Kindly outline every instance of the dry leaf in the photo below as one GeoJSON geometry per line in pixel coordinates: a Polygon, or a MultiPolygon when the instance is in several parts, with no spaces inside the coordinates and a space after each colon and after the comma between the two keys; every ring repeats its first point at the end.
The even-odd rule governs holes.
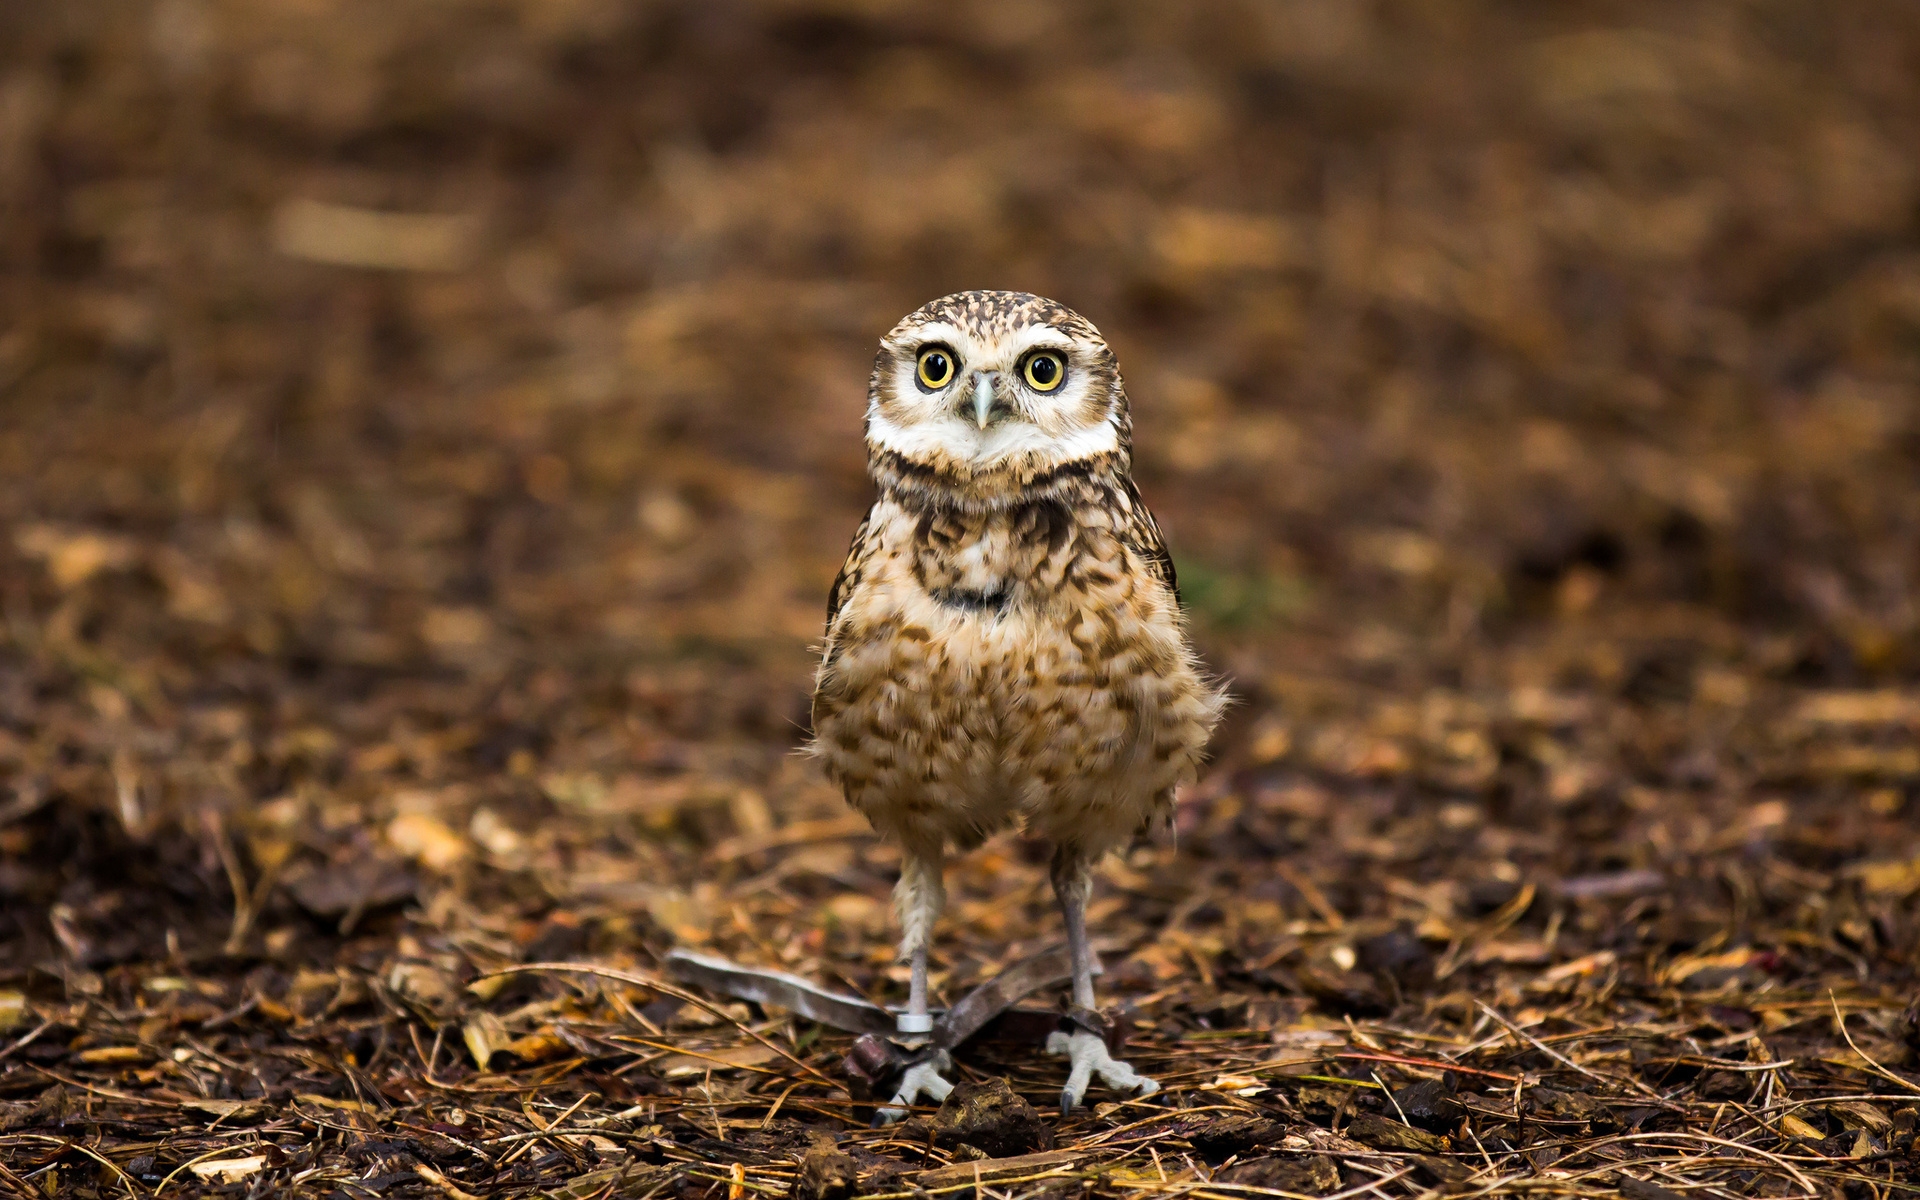
{"type": "Polygon", "coordinates": [[[201,1180],[222,1183],[238,1182],[258,1172],[266,1165],[267,1159],[263,1154],[241,1157],[209,1160],[190,1164],[188,1169],[201,1180]]]}
{"type": "Polygon", "coordinates": [[[285,870],[284,879],[288,890],[302,907],[317,916],[338,917],[356,911],[369,911],[401,902],[414,896],[416,887],[415,878],[405,863],[383,848],[379,853],[357,856],[327,864],[299,861],[285,870]]]}
{"type": "Polygon", "coordinates": [[[1776,1121],[1776,1129],[1785,1137],[1797,1140],[1817,1141],[1824,1139],[1825,1133],[1803,1119],[1792,1114],[1785,1114],[1776,1121]]]}
{"type": "Polygon", "coordinates": [[[386,978],[387,987],[430,1019],[443,1020],[463,1007],[464,991],[448,973],[430,964],[414,961],[399,961],[391,967],[386,978]]]}
{"type": "Polygon", "coordinates": [[[1545,984],[1556,984],[1568,979],[1588,975],[1612,965],[1617,961],[1617,954],[1610,950],[1602,950],[1566,962],[1543,971],[1536,981],[1545,984]]]}
{"type": "Polygon", "coordinates": [[[559,1033],[548,1027],[516,1039],[507,1046],[507,1051],[526,1063],[541,1062],[570,1052],[574,1048],[559,1033]]]}
{"type": "Polygon", "coordinates": [[[478,1069],[486,1070],[494,1053],[505,1049],[513,1040],[499,1017],[483,1010],[470,1015],[463,1026],[463,1039],[478,1069]]]}
{"type": "Polygon", "coordinates": [[[1904,724],[1920,720],[1920,696],[1891,689],[1874,691],[1836,691],[1815,693],[1802,701],[1795,715],[1797,719],[1808,723],[1845,726],[1858,725],[1904,724]]]}
{"type": "Polygon", "coordinates": [[[1202,1090],[1231,1092],[1236,1095],[1247,1097],[1260,1094],[1270,1090],[1268,1086],[1256,1077],[1232,1074],[1224,1074],[1218,1076],[1210,1082],[1202,1085],[1202,1090]]]}
{"type": "Polygon", "coordinates": [[[654,1064],[653,1069],[663,1078],[680,1078],[712,1072],[722,1072],[730,1069],[760,1067],[780,1057],[773,1049],[756,1043],[743,1046],[703,1050],[697,1054],[681,1054],[671,1055],[654,1064]]]}
{"type": "Polygon", "coordinates": [[[129,538],[36,523],[22,529],[15,535],[15,545],[24,556],[44,562],[56,585],[64,590],[76,587],[101,570],[126,569],[139,559],[140,546],[129,538]]]}
{"type": "Polygon", "coordinates": [[[1862,890],[1873,895],[1904,897],[1920,890],[1920,857],[1902,861],[1863,863],[1850,868],[1848,872],[1859,880],[1862,890]]]}
{"type": "Polygon", "coordinates": [[[24,1023],[30,1014],[24,993],[16,990],[0,990],[0,1034],[24,1023]]]}
{"type": "Polygon", "coordinates": [[[1510,965],[1531,965],[1551,961],[1552,951],[1545,943],[1537,941],[1496,941],[1477,946],[1470,955],[1470,961],[1478,964],[1495,963],[1510,965]]]}
{"type": "Polygon", "coordinates": [[[432,870],[447,873],[470,854],[471,844],[436,817],[424,812],[404,812],[389,821],[386,832],[387,841],[395,850],[432,870]]]}
{"type": "Polygon", "coordinates": [[[1746,969],[1755,958],[1751,948],[1741,947],[1723,953],[1680,957],[1670,962],[1661,973],[1662,981],[1669,984],[1681,984],[1706,972],[1734,972],[1746,969]]]}
{"type": "Polygon", "coordinates": [[[479,222],[470,216],[385,212],[325,203],[309,199],[296,199],[282,205],[274,214],[272,226],[273,247],[285,256],[334,265],[408,271],[450,271],[464,266],[473,256],[479,222]]]}
{"type": "Polygon", "coordinates": [[[365,1113],[373,1113],[379,1111],[367,1103],[354,1099],[335,1098],[313,1093],[299,1093],[293,1098],[297,1101],[335,1110],[365,1113]]]}
{"type": "Polygon", "coordinates": [[[181,1107],[210,1114],[222,1120],[233,1119],[242,1119],[258,1114],[264,1107],[259,1103],[239,1100],[193,1098],[180,1101],[181,1107]]]}

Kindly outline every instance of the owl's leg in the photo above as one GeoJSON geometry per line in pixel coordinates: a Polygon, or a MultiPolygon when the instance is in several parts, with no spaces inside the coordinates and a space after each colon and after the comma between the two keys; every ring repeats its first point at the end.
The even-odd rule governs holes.
{"type": "MultiPolygon", "coordinates": [[[[1086,906],[1091,887],[1090,863],[1077,852],[1063,845],[1056,851],[1051,876],[1065,922],[1072,973],[1072,1007],[1090,1023],[1097,1018],[1093,980],[1095,964],[1086,925],[1086,906]]],[[[1071,1070],[1061,1094],[1062,1116],[1069,1116],[1083,1100],[1092,1076],[1096,1074],[1113,1090],[1147,1095],[1160,1090],[1156,1081],[1138,1074],[1127,1062],[1113,1059],[1102,1036],[1078,1023],[1070,1032],[1055,1032],[1048,1037],[1047,1052],[1068,1056],[1071,1070]]]]}
{"type": "MultiPolygon", "coordinates": [[[[895,906],[903,931],[900,953],[911,965],[908,1011],[895,1017],[902,1042],[924,1041],[933,1028],[927,992],[928,952],[933,926],[944,907],[943,862],[939,848],[909,847],[904,856],[901,876],[894,891],[895,906]]],[[[876,1123],[892,1123],[907,1116],[906,1107],[925,1097],[936,1103],[943,1101],[953,1086],[940,1074],[950,1065],[944,1052],[938,1051],[907,1069],[889,1107],[878,1110],[876,1123]]]]}
{"type": "MultiPolygon", "coordinates": [[[[894,891],[895,908],[902,927],[900,957],[911,963],[908,1015],[925,1019],[930,1012],[927,994],[928,953],[934,925],[944,908],[943,856],[939,848],[910,847],[904,855],[901,874],[894,891]]],[[[902,1032],[927,1032],[902,1028],[902,1032]]]]}

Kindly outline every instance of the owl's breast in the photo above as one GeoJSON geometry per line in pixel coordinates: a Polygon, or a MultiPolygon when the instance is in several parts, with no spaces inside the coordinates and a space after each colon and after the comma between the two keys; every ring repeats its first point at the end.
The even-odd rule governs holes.
{"type": "Polygon", "coordinates": [[[966,522],[952,516],[917,517],[882,506],[871,516],[858,580],[834,622],[815,697],[816,751],[855,805],[882,826],[911,820],[940,826],[958,843],[1022,816],[1035,831],[1078,843],[1117,829],[1122,837],[1164,804],[1176,783],[1191,778],[1220,703],[1186,646],[1170,589],[1125,545],[1104,509],[1074,514],[1071,521],[1011,512],[966,522]]]}
{"type": "Polygon", "coordinates": [[[893,740],[888,754],[954,744],[934,755],[997,763],[1013,696],[1021,691],[1042,653],[1043,634],[1054,621],[1049,598],[1058,572],[1049,561],[1066,544],[1046,525],[1016,512],[983,514],[916,513],[884,499],[869,517],[857,578],[828,632],[828,648],[817,683],[814,712],[817,735],[831,737],[893,740]]]}
{"type": "Polygon", "coordinates": [[[966,613],[1000,613],[1029,604],[1048,583],[1048,561],[1071,538],[1068,522],[1019,510],[975,514],[925,513],[894,530],[916,585],[935,601],[966,613]]]}
{"type": "Polygon", "coordinates": [[[950,722],[956,733],[1009,745],[1031,736],[1036,702],[1053,713],[1041,723],[1054,726],[1064,712],[1130,714],[1098,735],[1117,754],[1155,707],[1148,679],[1191,675],[1188,653],[1171,593],[1137,560],[1117,536],[1108,510],[1050,504],[978,514],[915,513],[883,501],[869,519],[858,578],[830,630],[815,716],[830,715],[842,700],[869,712],[880,697],[889,711],[911,709],[928,721],[950,722]]]}

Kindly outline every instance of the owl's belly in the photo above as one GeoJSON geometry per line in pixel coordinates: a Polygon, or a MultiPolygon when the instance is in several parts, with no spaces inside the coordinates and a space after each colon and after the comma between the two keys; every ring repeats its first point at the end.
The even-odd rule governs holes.
{"type": "Polygon", "coordinates": [[[1014,606],[994,609],[942,601],[924,593],[901,596],[874,620],[844,631],[833,662],[822,674],[815,704],[816,752],[850,799],[881,830],[911,843],[935,838],[966,847],[1022,818],[1035,834],[1077,843],[1122,841],[1171,799],[1173,785],[1193,773],[1218,703],[1194,671],[1175,628],[1158,629],[1104,615],[1014,606]]]}
{"type": "Polygon", "coordinates": [[[1003,616],[994,610],[971,612],[940,604],[923,595],[862,615],[864,619],[841,630],[833,659],[821,672],[814,701],[815,753],[854,806],[883,833],[935,851],[945,841],[969,847],[1011,823],[1017,815],[1017,800],[1001,755],[1002,698],[1006,685],[1003,616]]]}

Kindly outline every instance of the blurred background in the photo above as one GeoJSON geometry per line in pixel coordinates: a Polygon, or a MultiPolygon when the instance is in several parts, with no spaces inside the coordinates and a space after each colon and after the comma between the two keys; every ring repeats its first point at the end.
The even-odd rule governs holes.
{"type": "MultiPolygon", "coordinates": [[[[877,969],[888,959],[887,851],[853,837],[834,793],[797,757],[826,591],[869,496],[859,424],[874,342],[903,313],[957,288],[1030,289],[1086,313],[1116,346],[1136,409],[1139,481],[1174,547],[1199,643],[1241,700],[1183,817],[1182,854],[1248,875],[1271,914],[1443,922],[1507,905],[1524,883],[1634,904],[1563,909],[1544,944],[1668,955],[1769,940],[1787,962],[1910,971],[1916,944],[1920,540],[1920,10],[1903,0],[1517,3],[1471,0],[1214,0],[1198,4],[844,0],[87,0],[0,8],[0,962],[91,970],[153,956],[329,954],[315,936],[406,929],[491,928],[496,953],[709,942],[769,956],[832,905],[824,950],[877,969]],[[766,865],[793,828],[841,838],[766,865]],[[1293,858],[1320,883],[1302,891],[1261,865],[1293,858]]],[[[1015,882],[1044,927],[1042,870],[1018,846],[977,857],[956,886],[962,926],[1015,882]]],[[[1140,899],[1189,877],[1164,847],[1115,867],[1140,899]]],[[[1238,954],[1233,933],[1192,953],[1238,954]]]]}

